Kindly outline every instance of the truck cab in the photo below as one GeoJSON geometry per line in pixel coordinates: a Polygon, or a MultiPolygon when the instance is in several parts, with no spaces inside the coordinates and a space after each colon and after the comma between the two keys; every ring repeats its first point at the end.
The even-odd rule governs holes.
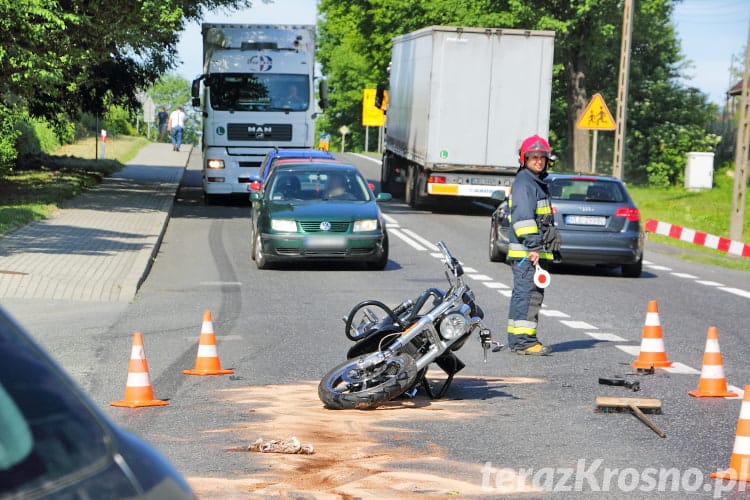
{"type": "Polygon", "coordinates": [[[261,163],[267,152],[275,147],[294,148],[310,148],[314,145],[315,119],[325,104],[326,93],[325,84],[321,81],[320,100],[316,107],[314,83],[315,36],[314,26],[258,25],[205,23],[202,27],[204,59],[204,73],[192,83],[193,105],[201,108],[203,120],[202,148],[203,164],[202,184],[206,201],[210,202],[221,196],[248,193],[251,177],[258,174],[261,163]]]}

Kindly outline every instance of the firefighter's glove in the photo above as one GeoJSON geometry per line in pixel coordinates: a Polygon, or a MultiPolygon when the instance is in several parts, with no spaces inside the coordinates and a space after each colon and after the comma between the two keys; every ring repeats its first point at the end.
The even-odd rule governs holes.
{"type": "Polygon", "coordinates": [[[548,251],[555,252],[559,252],[561,244],[561,238],[560,234],[558,230],[555,226],[549,226],[545,227],[542,234],[542,243],[544,248],[548,251]]]}

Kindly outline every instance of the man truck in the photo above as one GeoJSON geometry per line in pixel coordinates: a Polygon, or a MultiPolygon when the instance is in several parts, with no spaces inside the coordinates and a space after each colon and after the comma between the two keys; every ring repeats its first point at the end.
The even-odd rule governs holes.
{"type": "Polygon", "coordinates": [[[554,32],[491,28],[470,28],[431,26],[393,39],[388,92],[387,118],[380,189],[393,194],[403,194],[408,205],[418,208],[444,200],[490,198],[495,191],[502,190],[507,195],[518,167],[518,149],[523,138],[535,134],[548,136],[553,64],[554,32]]]}
{"type": "MultiPolygon", "coordinates": [[[[283,148],[312,148],[315,140],[315,119],[318,114],[314,101],[315,59],[315,27],[311,25],[264,25],[203,23],[202,28],[203,50],[203,74],[192,82],[192,105],[201,109],[203,125],[202,142],[203,165],[202,182],[205,199],[209,203],[222,196],[249,192],[252,176],[257,175],[261,162],[268,151],[275,147],[283,148]]],[[[326,94],[325,83],[321,81],[318,107],[325,108],[326,94]]]]}

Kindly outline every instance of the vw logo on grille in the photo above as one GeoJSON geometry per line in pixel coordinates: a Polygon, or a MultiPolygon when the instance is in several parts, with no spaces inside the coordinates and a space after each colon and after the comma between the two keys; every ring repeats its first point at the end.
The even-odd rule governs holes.
{"type": "Polygon", "coordinates": [[[331,227],[331,226],[330,222],[326,221],[322,221],[319,226],[322,231],[330,231],[331,227]]]}

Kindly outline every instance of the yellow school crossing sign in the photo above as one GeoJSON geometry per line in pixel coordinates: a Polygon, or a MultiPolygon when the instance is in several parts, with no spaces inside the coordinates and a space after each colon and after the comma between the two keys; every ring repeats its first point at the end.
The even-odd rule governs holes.
{"type": "Polygon", "coordinates": [[[616,130],[615,122],[606,105],[601,95],[597,93],[594,95],[577,122],[576,127],[580,129],[601,130],[616,130]]]}

